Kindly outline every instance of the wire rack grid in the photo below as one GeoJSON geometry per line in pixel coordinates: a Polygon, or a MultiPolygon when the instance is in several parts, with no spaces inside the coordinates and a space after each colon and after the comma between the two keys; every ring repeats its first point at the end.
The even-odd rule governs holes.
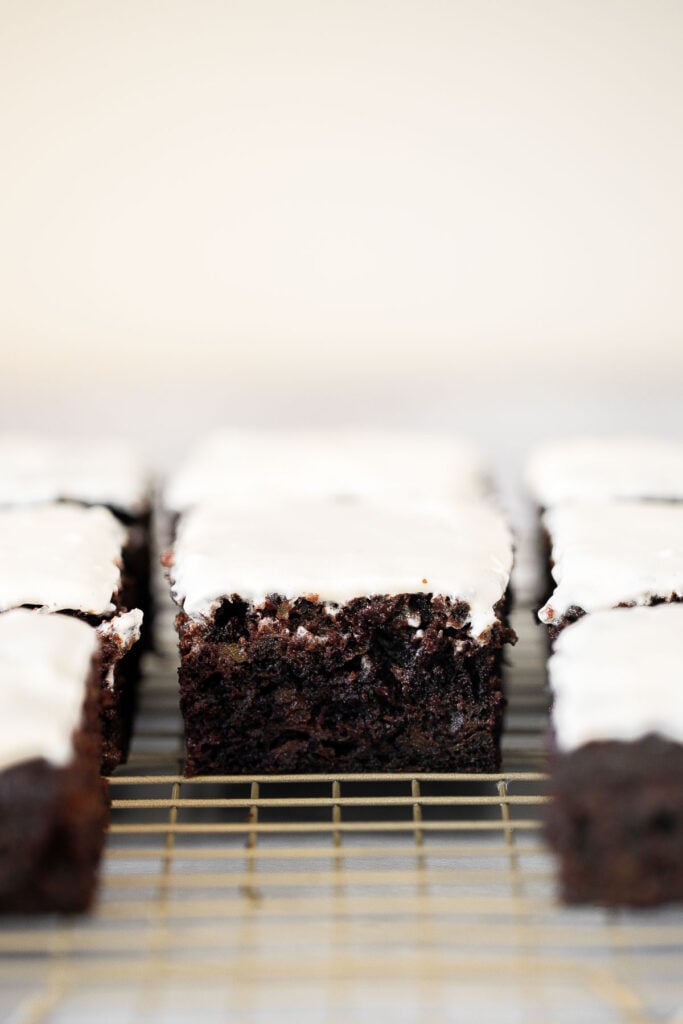
{"type": "Polygon", "coordinates": [[[508,670],[509,709],[504,746],[504,772],[494,775],[353,775],[184,778],[172,640],[167,628],[165,653],[149,658],[132,757],[111,779],[113,810],[98,907],[92,916],[70,920],[12,919],[0,931],[0,1020],[16,1024],[69,1024],[97,1019],[113,1024],[141,1021],[175,1024],[201,1013],[202,1021],[472,1021],[683,1021],[682,959],[683,915],[677,908],[641,914],[562,909],[555,900],[553,866],[542,841],[544,790],[542,735],[546,716],[541,642],[528,612],[519,611],[514,622],[521,639],[508,670]]]}

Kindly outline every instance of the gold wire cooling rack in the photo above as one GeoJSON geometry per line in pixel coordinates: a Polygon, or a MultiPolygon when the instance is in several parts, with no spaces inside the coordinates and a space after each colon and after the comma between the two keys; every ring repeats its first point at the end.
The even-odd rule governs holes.
{"type": "Polygon", "coordinates": [[[112,778],[113,814],[98,907],[93,916],[72,920],[10,920],[0,931],[0,1021],[21,1024],[90,1022],[175,1024],[201,1017],[202,1022],[410,1021],[595,1022],[683,1021],[683,913],[675,907],[647,913],[608,913],[595,908],[568,910],[555,903],[553,865],[542,839],[542,736],[546,714],[541,643],[528,612],[521,611],[514,622],[520,637],[508,674],[509,709],[504,748],[504,772],[496,775],[373,775],[183,778],[173,653],[149,658],[132,759],[112,778]]]}

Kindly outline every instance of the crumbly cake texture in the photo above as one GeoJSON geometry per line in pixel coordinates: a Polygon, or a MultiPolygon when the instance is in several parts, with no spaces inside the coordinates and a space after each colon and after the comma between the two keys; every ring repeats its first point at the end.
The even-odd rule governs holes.
{"type": "Polygon", "coordinates": [[[177,619],[181,653],[180,686],[187,745],[186,774],[216,773],[402,770],[443,771],[496,771],[500,761],[502,647],[515,639],[505,615],[512,551],[510,536],[500,516],[483,503],[453,510],[398,509],[361,503],[310,503],[278,506],[272,513],[215,505],[196,508],[181,520],[170,572],[174,596],[183,609],[177,619]]]}
{"type": "Polygon", "coordinates": [[[553,592],[539,612],[539,618],[554,632],[585,614],[620,606],[650,605],[662,602],[680,601],[683,596],[683,505],[658,502],[611,501],[580,504],[567,503],[548,510],[543,516],[542,524],[550,539],[552,577],[555,584],[553,592]]]}
{"type": "Polygon", "coordinates": [[[126,526],[128,533],[128,540],[123,552],[123,574],[130,588],[130,605],[140,609],[144,616],[141,636],[142,646],[146,649],[154,649],[154,626],[156,615],[152,569],[152,515],[150,510],[131,519],[125,516],[118,516],[126,526]]]}
{"type": "Polygon", "coordinates": [[[128,531],[108,509],[63,503],[0,509],[0,613],[25,606],[76,616],[97,627],[102,649],[101,707],[102,711],[102,770],[110,773],[127,755],[138,674],[140,648],[137,644],[144,614],[134,604],[138,594],[135,582],[121,570],[127,557],[128,531]]]}
{"type": "Polygon", "coordinates": [[[538,447],[532,454],[528,462],[526,476],[529,489],[539,508],[549,508],[564,502],[590,502],[616,499],[683,500],[683,442],[645,437],[581,437],[548,442],[538,447]]]}
{"type": "Polygon", "coordinates": [[[165,507],[176,515],[205,502],[241,498],[257,503],[273,501],[365,498],[403,501],[427,498],[446,501],[481,498],[488,493],[488,484],[481,459],[477,451],[465,441],[445,435],[418,435],[365,430],[339,430],[309,432],[221,430],[201,439],[169,481],[165,493],[165,507]]]}
{"type": "Polygon", "coordinates": [[[397,595],[389,597],[358,598],[331,611],[323,604],[302,599],[291,601],[275,596],[258,610],[234,596],[219,607],[208,624],[178,615],[181,659],[180,688],[187,743],[186,774],[267,772],[364,771],[496,771],[500,762],[499,740],[503,703],[501,687],[501,647],[513,639],[500,605],[498,621],[483,644],[474,643],[467,627],[468,606],[430,595],[397,595]]]}
{"type": "Polygon", "coordinates": [[[0,820],[0,911],[15,913],[38,912],[77,912],[86,910],[92,902],[108,816],[107,784],[100,778],[99,720],[100,648],[95,629],[77,618],[18,609],[0,615],[0,820]]]}
{"type": "Polygon", "coordinates": [[[562,897],[568,902],[644,906],[683,899],[683,694],[681,689],[683,605],[676,604],[596,612],[561,631],[549,663],[549,681],[553,698],[551,776],[552,801],[547,816],[548,838],[559,856],[562,897]]]}
{"type": "Polygon", "coordinates": [[[100,700],[102,773],[107,775],[127,759],[135,710],[139,672],[139,659],[143,648],[139,643],[144,613],[139,609],[132,609],[100,624],[97,628],[100,641],[102,670],[100,684],[100,700]]]}
{"type": "Polygon", "coordinates": [[[647,906],[683,900],[683,747],[658,735],[649,735],[633,742],[612,741],[594,742],[551,759],[551,801],[547,814],[547,838],[559,858],[561,898],[567,903],[590,903],[611,906],[647,906]]]}

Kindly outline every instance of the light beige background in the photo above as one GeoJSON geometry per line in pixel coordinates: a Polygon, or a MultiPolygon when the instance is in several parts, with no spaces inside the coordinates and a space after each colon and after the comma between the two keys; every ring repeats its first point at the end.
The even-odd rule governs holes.
{"type": "Polygon", "coordinates": [[[501,394],[525,395],[508,416],[547,421],[558,400],[571,407],[588,395],[594,409],[640,402],[638,421],[648,421],[647,402],[674,408],[683,376],[683,4],[675,0],[502,0],[379,2],[68,0],[62,2],[0,2],[0,327],[3,418],[75,423],[86,417],[137,431],[144,403],[146,431],[187,430],[219,417],[377,415],[376,395],[401,418],[417,421],[470,409],[464,426],[477,425],[472,410],[494,408],[501,394]]]}

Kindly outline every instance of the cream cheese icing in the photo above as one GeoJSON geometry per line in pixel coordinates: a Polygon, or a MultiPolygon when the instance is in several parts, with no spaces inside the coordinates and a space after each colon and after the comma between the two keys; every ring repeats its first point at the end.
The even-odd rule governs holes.
{"type": "Polygon", "coordinates": [[[538,505],[546,509],[564,501],[594,501],[614,499],[639,499],[683,500],[683,442],[645,437],[583,437],[550,442],[538,447],[529,460],[526,474],[528,487],[538,505]]]}
{"type": "Polygon", "coordinates": [[[259,506],[231,501],[197,506],[181,518],[176,539],[171,579],[175,599],[190,617],[208,617],[224,597],[236,594],[258,607],[272,593],[291,598],[314,594],[321,601],[336,606],[359,596],[431,593],[465,601],[471,606],[471,634],[480,639],[496,620],[494,607],[506,591],[512,564],[512,541],[502,515],[482,501],[453,506],[387,505],[364,501],[291,501],[259,506]]]}
{"type": "Polygon", "coordinates": [[[669,604],[651,607],[608,610],[585,617],[563,630],[557,639],[548,667],[550,686],[554,696],[552,718],[557,744],[561,750],[571,750],[590,742],[603,740],[634,741],[651,732],[683,744],[683,604],[669,604]]]}
{"type": "Polygon", "coordinates": [[[669,503],[613,502],[559,505],[544,514],[543,522],[551,538],[553,567],[552,574],[557,587],[539,613],[539,618],[548,625],[558,622],[571,606],[577,606],[588,613],[622,604],[650,604],[653,598],[667,599],[683,595],[683,506],[669,503]]]}
{"type": "Polygon", "coordinates": [[[201,440],[169,482],[164,501],[171,512],[182,512],[200,502],[249,497],[256,500],[326,498],[350,496],[393,499],[470,499],[483,496],[488,491],[479,454],[467,443],[442,435],[401,434],[346,429],[309,432],[222,430],[201,440]]]}
{"type": "Polygon", "coordinates": [[[88,677],[93,657],[98,649],[97,631],[84,622],[70,616],[50,615],[24,609],[16,609],[0,614],[0,770],[36,758],[43,758],[54,765],[63,766],[73,758],[73,733],[81,721],[88,677]]]}
{"type": "Polygon", "coordinates": [[[112,438],[69,438],[27,433],[0,433],[0,506],[33,504],[62,500],[111,506],[124,513],[133,515],[146,511],[149,504],[150,480],[148,469],[135,449],[123,440],[112,438]]]}
{"type": "Polygon", "coordinates": [[[127,531],[107,508],[95,507],[89,508],[64,503],[0,509],[0,611],[24,605],[38,605],[49,611],[72,610],[95,615],[106,615],[116,610],[113,599],[120,585],[122,548],[127,538],[127,531]]]}

